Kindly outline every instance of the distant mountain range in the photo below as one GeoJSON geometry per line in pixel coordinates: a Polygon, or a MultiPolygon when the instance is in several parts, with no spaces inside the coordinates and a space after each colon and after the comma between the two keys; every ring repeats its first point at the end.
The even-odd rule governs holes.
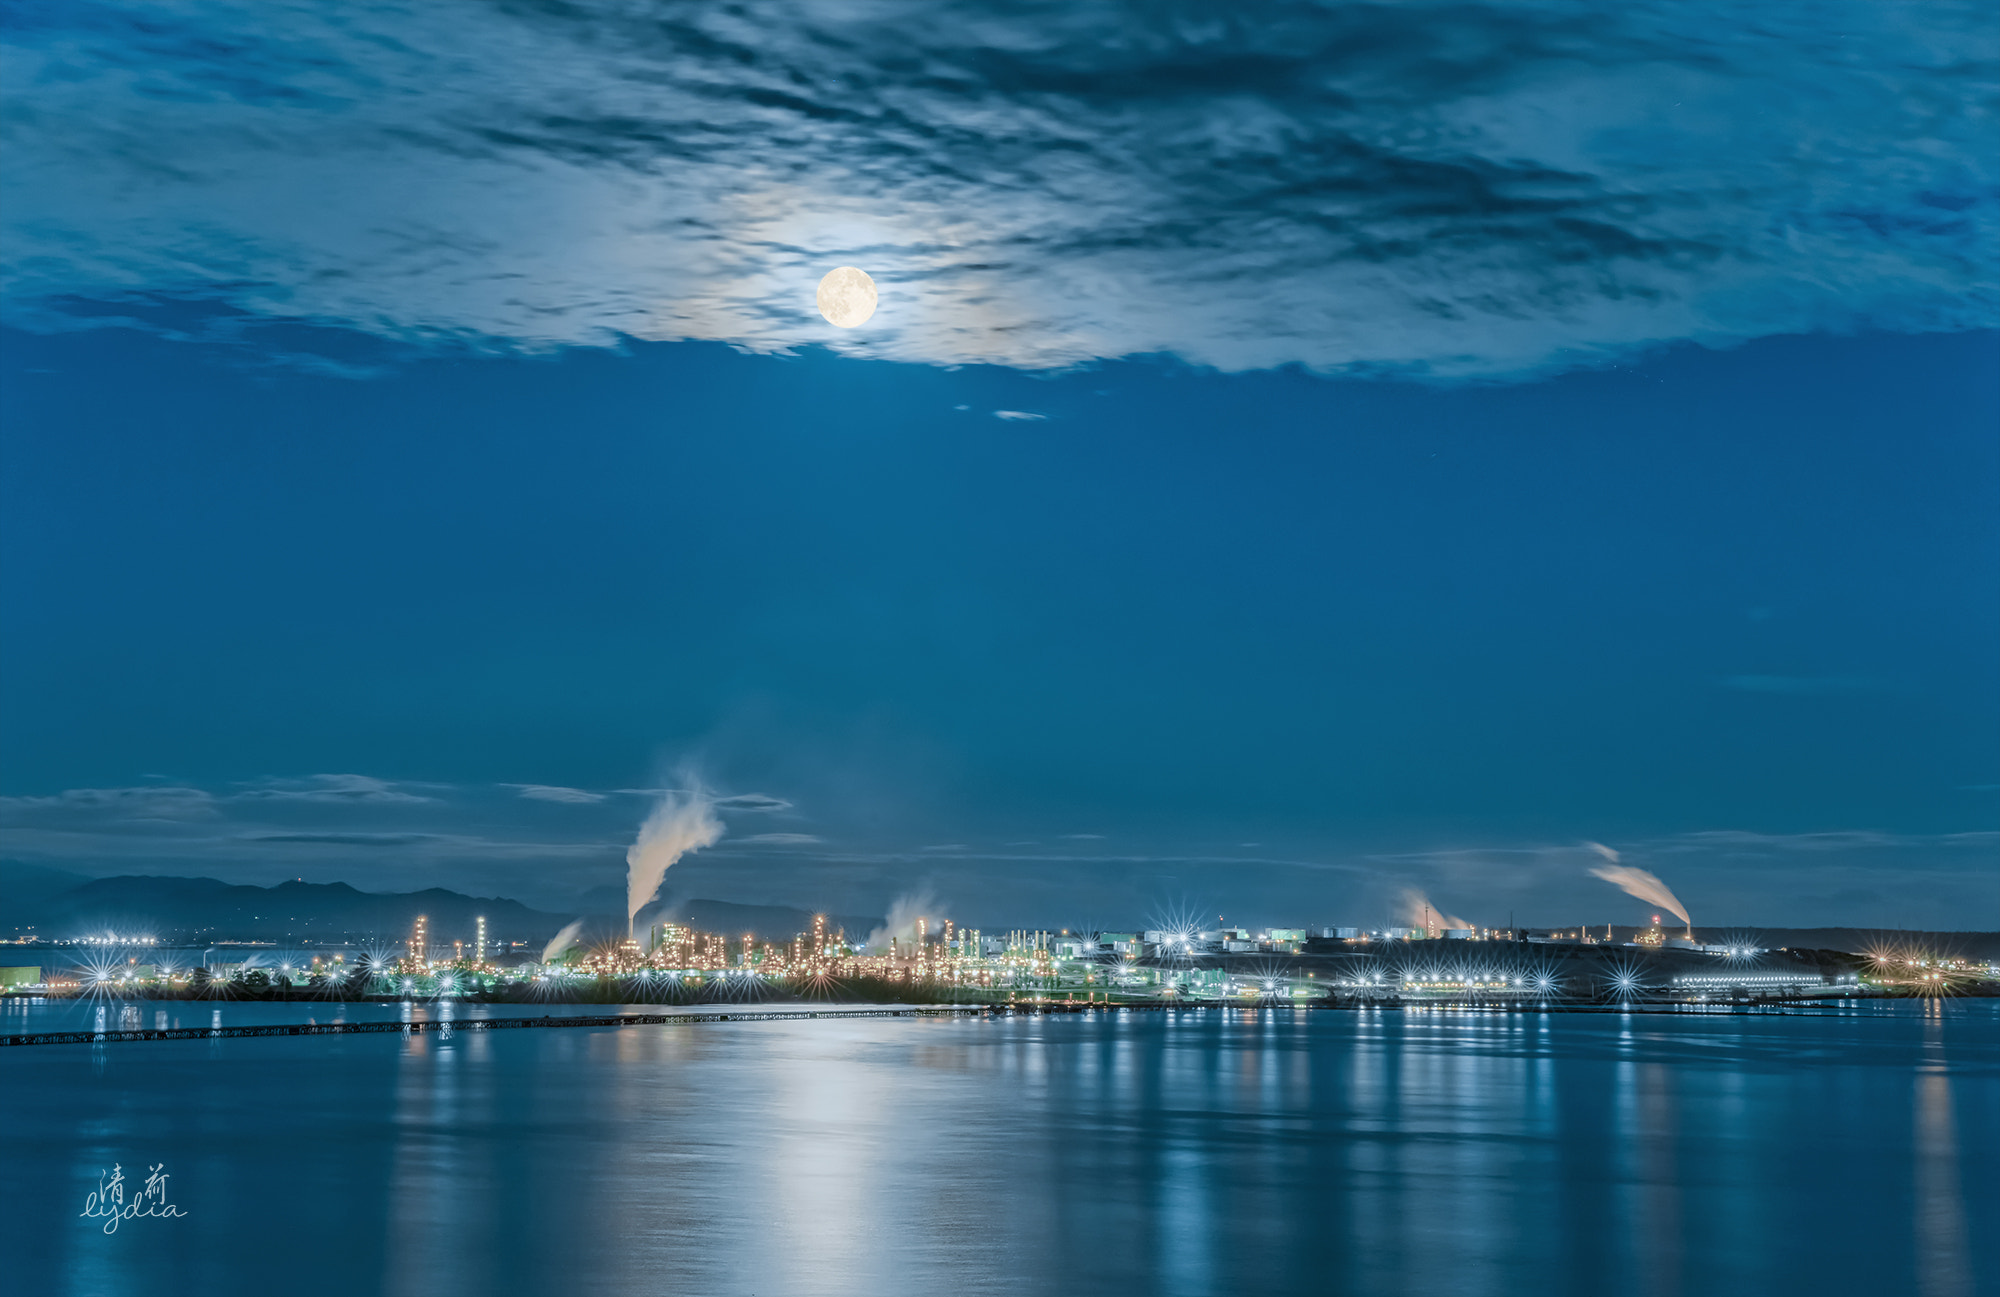
{"type": "MultiPolygon", "coordinates": [[[[92,879],[64,871],[8,861],[0,862],[0,935],[71,939],[106,933],[150,935],[167,942],[405,940],[419,914],[426,917],[433,942],[473,941],[478,917],[485,916],[490,942],[543,942],[577,917],[606,936],[624,930],[624,914],[567,914],[538,911],[511,899],[475,897],[440,888],[404,893],[369,893],[346,884],[290,881],[266,888],[203,878],[134,875],[92,879]]],[[[784,941],[812,926],[813,913],[802,909],[697,899],[668,908],[677,918],[705,931],[754,935],[758,941],[784,941]]],[[[864,938],[882,919],[863,916],[829,916],[829,926],[864,938]]]]}

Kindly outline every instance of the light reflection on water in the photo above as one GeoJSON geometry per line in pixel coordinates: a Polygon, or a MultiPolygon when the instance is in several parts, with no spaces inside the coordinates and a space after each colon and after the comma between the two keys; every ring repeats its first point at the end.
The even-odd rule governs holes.
{"type": "MultiPolygon", "coordinates": [[[[1923,1062],[1916,1079],[1914,1204],[1919,1291],[1925,1297],[1967,1297],[1974,1289],[1968,1253],[1965,1206],[1960,1181],[1960,1147],[1954,1114],[1952,1069],[1945,1050],[1944,1005],[1934,1001],[1926,1006],[1923,1062]]],[[[1992,1158],[1973,1160],[1991,1170],[1992,1158]]]]}
{"type": "MultiPolygon", "coordinates": [[[[1774,1290],[1976,1293],[2000,1283],[1994,1236],[1967,1223],[2000,1216],[1992,1179],[1965,1169],[2000,1163],[2000,1017],[1990,1002],[1821,1017],[1707,1018],[1244,1010],[986,1021],[830,1020],[542,1031],[196,1041],[10,1050],[0,1061],[0,1151],[19,1198],[0,1218],[0,1256],[24,1262],[21,1292],[234,1292],[259,1287],[404,1294],[482,1291],[789,1293],[952,1291],[1679,1293],[1750,1284],[1774,1290]],[[110,1239],[73,1217],[101,1169],[165,1160],[187,1219],[132,1222],[110,1239]]],[[[175,1006],[187,1024],[267,1006],[175,1006]]]]}

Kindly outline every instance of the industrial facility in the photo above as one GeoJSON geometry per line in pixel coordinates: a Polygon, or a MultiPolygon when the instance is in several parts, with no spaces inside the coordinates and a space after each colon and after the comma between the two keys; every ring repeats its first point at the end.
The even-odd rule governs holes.
{"type": "Polygon", "coordinates": [[[1138,928],[1122,931],[1015,929],[998,932],[917,918],[906,932],[859,941],[821,918],[786,942],[704,931],[672,922],[654,923],[641,935],[590,942],[569,933],[539,950],[490,938],[483,917],[466,936],[441,941],[421,916],[400,943],[283,949],[268,945],[173,949],[115,933],[49,950],[47,964],[0,967],[0,994],[240,997],[583,999],[591,1002],[783,998],[902,999],[947,1002],[1137,1005],[1250,1002],[1339,1007],[1445,1003],[1489,1006],[1636,1003],[1750,1003],[1781,999],[1991,992],[2000,973],[1991,963],[1909,950],[1850,952],[1763,947],[1747,937],[1704,943],[1691,931],[1582,925],[1568,929],[1289,927],[1138,928]]]}

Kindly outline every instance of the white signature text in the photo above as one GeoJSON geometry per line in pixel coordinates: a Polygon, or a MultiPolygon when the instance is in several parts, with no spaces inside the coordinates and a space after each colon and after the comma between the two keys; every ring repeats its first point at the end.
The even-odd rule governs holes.
{"type": "Polygon", "coordinates": [[[108,1235],[114,1233],[123,1221],[141,1217],[169,1218],[182,1217],[188,1214],[167,1201],[167,1176],[162,1163],[151,1167],[142,1188],[136,1188],[129,1202],[121,1165],[116,1165],[108,1178],[101,1173],[98,1188],[88,1194],[81,1218],[103,1218],[102,1231],[108,1235]]]}

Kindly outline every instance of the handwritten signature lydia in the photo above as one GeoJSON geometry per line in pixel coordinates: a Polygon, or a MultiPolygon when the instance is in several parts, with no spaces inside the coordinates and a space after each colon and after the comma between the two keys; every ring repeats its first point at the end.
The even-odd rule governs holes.
{"type": "Polygon", "coordinates": [[[108,1235],[114,1233],[123,1221],[141,1217],[170,1218],[187,1216],[186,1212],[168,1202],[166,1183],[168,1176],[162,1163],[151,1167],[143,1187],[136,1189],[129,1201],[121,1165],[116,1165],[107,1180],[101,1171],[98,1189],[88,1194],[81,1218],[103,1218],[102,1231],[108,1235]]]}

